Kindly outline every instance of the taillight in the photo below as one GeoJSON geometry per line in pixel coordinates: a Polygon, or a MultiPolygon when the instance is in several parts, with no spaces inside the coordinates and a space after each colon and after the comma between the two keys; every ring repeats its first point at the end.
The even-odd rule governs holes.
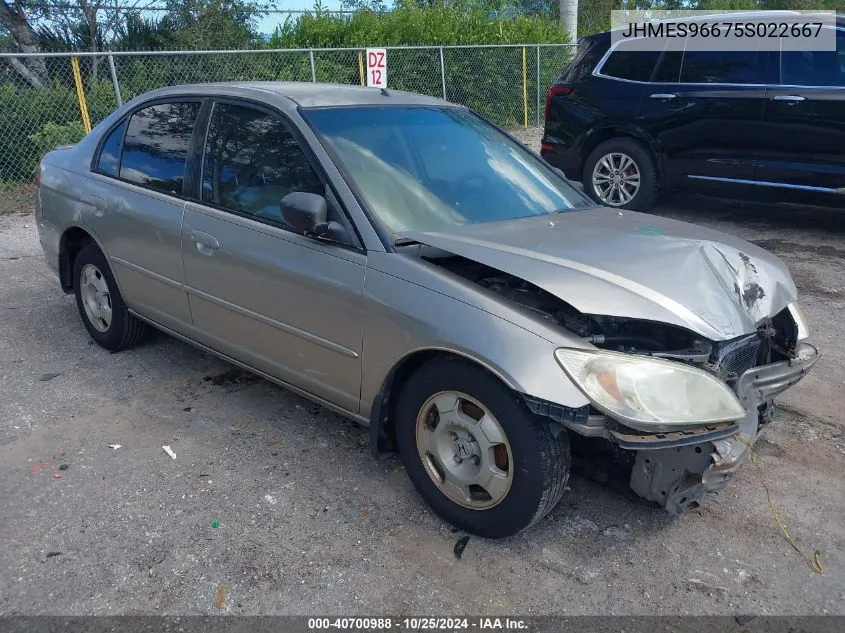
{"type": "Polygon", "coordinates": [[[563,96],[571,94],[574,89],[572,86],[562,85],[554,85],[549,88],[547,93],[544,118],[548,119],[550,104],[552,99],[557,96],[563,96]]]}

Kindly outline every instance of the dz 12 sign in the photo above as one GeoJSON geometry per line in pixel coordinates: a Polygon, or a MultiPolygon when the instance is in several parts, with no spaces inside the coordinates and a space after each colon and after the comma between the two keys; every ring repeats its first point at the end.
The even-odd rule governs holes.
{"type": "Polygon", "coordinates": [[[387,87],[386,49],[381,48],[366,49],[366,74],[368,87],[383,88],[387,87]]]}

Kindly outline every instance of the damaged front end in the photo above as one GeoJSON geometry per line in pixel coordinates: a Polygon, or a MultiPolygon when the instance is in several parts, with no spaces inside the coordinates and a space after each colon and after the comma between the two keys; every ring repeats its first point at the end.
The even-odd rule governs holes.
{"type": "Polygon", "coordinates": [[[728,340],[714,341],[677,325],[626,317],[585,314],[549,292],[519,278],[460,256],[433,257],[429,260],[581,337],[592,349],[557,349],[556,358],[571,380],[583,391],[592,405],[571,408],[526,395],[525,402],[535,414],[551,418],[579,435],[610,441],[612,459],[630,472],[630,486],[639,496],[658,503],[674,514],[695,506],[711,494],[721,490],[748,457],[760,427],[772,419],[775,397],[800,380],[819,358],[816,348],[803,341],[808,335],[805,320],[794,302],[772,317],[760,319],[754,331],[728,340]]]}
{"type": "MultiPolygon", "coordinates": [[[[631,465],[630,486],[641,497],[658,503],[674,514],[697,506],[708,496],[724,488],[732,476],[747,459],[761,427],[771,421],[774,411],[774,398],[800,380],[818,360],[819,354],[815,347],[799,339],[799,332],[806,329],[795,308],[790,306],[774,317],[765,321],[754,333],[723,342],[694,341],[688,349],[645,349],[636,345],[637,338],[618,344],[610,344],[610,348],[628,354],[658,357],[703,371],[727,386],[741,407],[741,414],[733,420],[711,420],[706,422],[674,425],[642,424],[619,418],[591,406],[586,418],[567,420],[566,427],[589,437],[603,437],[613,444],[615,460],[631,465]]],[[[595,335],[591,337],[597,347],[607,347],[611,337],[601,338],[595,335]]]]}
{"type": "Polygon", "coordinates": [[[697,505],[709,495],[722,489],[749,456],[761,426],[771,421],[774,410],[774,398],[800,380],[818,360],[818,350],[808,343],[798,342],[783,353],[773,351],[775,344],[771,335],[758,333],[716,347],[716,352],[709,365],[715,373],[723,375],[745,410],[745,416],[731,424],[722,424],[722,428],[706,427],[687,432],[683,437],[667,438],[665,434],[635,435],[635,439],[616,430],[610,434],[623,449],[637,448],[630,480],[631,488],[642,497],[660,503],[671,513],[677,513],[697,505]],[[732,352],[720,354],[728,346],[732,352]]]}
{"type": "MultiPolygon", "coordinates": [[[[697,423],[664,425],[620,419],[594,406],[580,420],[575,416],[564,422],[567,427],[587,437],[603,437],[614,445],[614,459],[631,465],[630,486],[641,497],[658,503],[674,514],[698,505],[709,495],[722,489],[748,457],[761,427],[771,421],[774,410],[774,398],[800,380],[818,360],[819,354],[815,347],[798,339],[804,323],[792,316],[798,312],[790,306],[759,327],[756,332],[727,341],[714,343],[698,340],[685,349],[656,348],[646,349],[637,345],[646,335],[640,334],[618,344],[620,337],[591,336],[595,345],[627,354],[661,358],[666,362],[680,363],[704,372],[726,385],[741,407],[734,419],[714,419],[697,423]]],[[[538,413],[538,402],[528,403],[538,413]]]]}

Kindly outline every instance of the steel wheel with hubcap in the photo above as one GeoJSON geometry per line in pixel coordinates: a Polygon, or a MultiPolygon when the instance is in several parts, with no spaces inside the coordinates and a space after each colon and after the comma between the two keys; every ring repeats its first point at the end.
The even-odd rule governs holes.
{"type": "Polygon", "coordinates": [[[105,279],[102,272],[93,264],[87,264],[81,269],[80,280],[80,291],[83,307],[92,325],[100,332],[107,332],[112,323],[112,310],[110,293],[105,279]]]}
{"type": "Polygon", "coordinates": [[[79,313],[91,337],[101,346],[112,351],[116,351],[130,347],[141,341],[146,331],[146,325],[130,313],[120,293],[106,257],[92,240],[84,244],[73,258],[72,280],[79,313]]]}
{"type": "Polygon", "coordinates": [[[445,356],[427,362],[415,370],[404,382],[391,414],[398,448],[409,476],[420,494],[439,515],[458,528],[483,537],[499,538],[511,535],[541,519],[558,503],[567,481],[570,461],[568,435],[563,427],[531,413],[520,395],[512,391],[495,376],[467,360],[445,356]]]}
{"type": "Polygon", "coordinates": [[[636,162],[629,155],[619,152],[614,152],[605,155],[598,161],[593,169],[592,178],[593,188],[602,202],[610,206],[620,206],[630,203],[637,194],[640,188],[640,170],[636,162]]]}
{"type": "Polygon", "coordinates": [[[422,406],[417,417],[416,428],[417,450],[428,475],[441,491],[454,502],[466,508],[485,509],[498,505],[507,494],[512,484],[511,452],[505,432],[494,416],[479,402],[459,391],[444,391],[431,396],[422,406]]]}

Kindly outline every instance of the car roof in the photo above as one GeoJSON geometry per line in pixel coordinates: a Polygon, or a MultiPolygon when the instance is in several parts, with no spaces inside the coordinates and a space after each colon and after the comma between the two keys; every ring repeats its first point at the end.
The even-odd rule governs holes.
{"type": "Polygon", "coordinates": [[[390,89],[384,90],[353,85],[303,82],[256,81],[252,82],[226,82],[178,85],[152,91],[143,95],[144,99],[177,95],[195,94],[199,96],[209,94],[218,94],[259,98],[263,95],[268,96],[282,97],[304,107],[354,106],[359,105],[404,105],[457,106],[444,100],[419,94],[390,89]]]}

